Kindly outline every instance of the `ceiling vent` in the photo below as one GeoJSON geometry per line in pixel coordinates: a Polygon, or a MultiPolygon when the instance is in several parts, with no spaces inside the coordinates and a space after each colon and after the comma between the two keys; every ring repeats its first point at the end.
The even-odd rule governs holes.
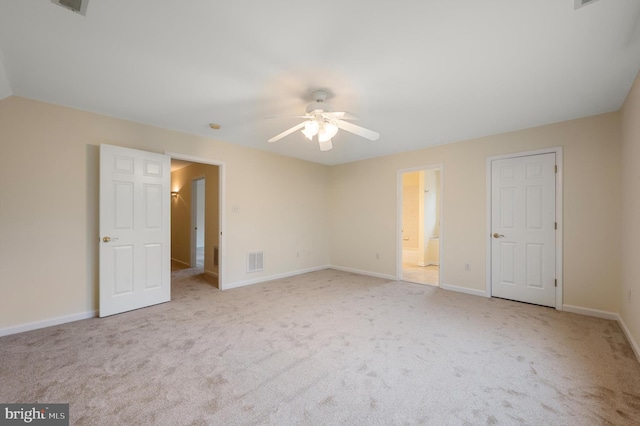
{"type": "Polygon", "coordinates": [[[84,16],[86,15],[86,12],[88,0],[50,0],[55,4],[62,6],[72,11],[80,14],[84,16]]]}
{"type": "Polygon", "coordinates": [[[599,0],[574,0],[574,10],[576,10],[584,6],[587,6],[598,1],[599,0]]]}

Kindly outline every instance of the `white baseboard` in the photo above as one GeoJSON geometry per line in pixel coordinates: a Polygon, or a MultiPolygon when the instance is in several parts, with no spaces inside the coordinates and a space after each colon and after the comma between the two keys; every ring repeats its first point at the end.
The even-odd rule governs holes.
{"type": "Polygon", "coordinates": [[[463,287],[453,285],[444,283],[442,283],[440,287],[443,289],[462,293],[476,296],[487,297],[486,291],[482,290],[479,290],[463,287]]]}
{"type": "Polygon", "coordinates": [[[613,320],[618,320],[619,317],[618,314],[611,312],[594,309],[589,308],[585,308],[571,305],[563,304],[563,311],[584,315],[606,319],[613,320]]]}
{"type": "Polygon", "coordinates": [[[191,266],[190,263],[184,262],[184,261],[173,258],[171,258],[171,261],[183,265],[188,268],[192,267],[191,266]]]}
{"type": "Polygon", "coordinates": [[[208,270],[204,270],[204,275],[215,278],[218,278],[219,275],[218,272],[216,272],[208,270]]]}
{"type": "Polygon", "coordinates": [[[235,282],[223,284],[225,285],[219,289],[226,290],[270,281],[283,278],[286,278],[299,275],[306,273],[313,272],[321,270],[328,269],[330,266],[322,266],[316,267],[279,274],[267,276],[260,277],[255,279],[235,282]]]}
{"type": "Polygon", "coordinates": [[[397,280],[397,277],[392,275],[378,273],[366,271],[350,268],[343,267],[335,265],[330,265],[328,268],[346,272],[369,276],[395,281],[397,280]]]}
{"type": "Polygon", "coordinates": [[[585,308],[566,304],[562,306],[564,311],[574,313],[600,318],[617,321],[621,327],[625,335],[633,350],[637,360],[640,362],[640,347],[632,335],[621,316],[617,313],[588,308],[585,308]]]}
{"type": "Polygon", "coordinates": [[[95,317],[97,316],[97,311],[89,311],[87,312],[64,316],[35,322],[2,328],[0,328],[0,337],[19,333],[48,327],[62,324],[95,317]]]}
{"type": "Polygon", "coordinates": [[[635,354],[638,361],[639,363],[640,361],[640,347],[633,337],[625,322],[619,314],[616,314],[618,322],[623,330],[635,354]]]}

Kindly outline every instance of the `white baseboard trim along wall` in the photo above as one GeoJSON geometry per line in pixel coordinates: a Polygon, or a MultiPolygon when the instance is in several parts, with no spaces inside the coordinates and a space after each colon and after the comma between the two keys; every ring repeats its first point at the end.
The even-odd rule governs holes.
{"type": "Polygon", "coordinates": [[[639,363],[640,361],[640,347],[631,334],[631,333],[624,321],[618,313],[586,308],[565,304],[562,309],[567,312],[575,313],[590,316],[611,320],[614,320],[618,322],[631,346],[639,363]]]}
{"type": "Polygon", "coordinates": [[[85,319],[93,318],[97,316],[97,311],[90,311],[86,312],[70,315],[28,323],[20,325],[7,327],[0,329],[0,337],[4,336],[48,327],[85,319]]]}
{"type": "MultiPolygon", "coordinates": [[[[331,269],[395,281],[396,277],[389,275],[365,271],[333,265],[325,265],[286,273],[260,277],[253,280],[248,280],[225,284],[224,290],[230,289],[271,281],[277,279],[286,278],[307,273],[327,269],[331,269]]],[[[99,313],[96,311],[89,311],[15,326],[0,328],[0,337],[81,320],[96,317],[99,313]]],[[[617,321],[620,325],[636,356],[639,363],[640,361],[640,345],[635,340],[623,320],[618,313],[611,312],[565,304],[562,311],[617,321]]],[[[483,297],[488,297],[485,291],[473,289],[442,283],[441,288],[445,290],[483,297]]],[[[211,271],[207,271],[208,276],[218,276],[211,271]]]]}
{"type": "Polygon", "coordinates": [[[299,275],[306,273],[327,269],[330,267],[326,266],[321,266],[319,267],[315,267],[302,270],[299,270],[281,274],[277,274],[268,276],[263,276],[255,279],[235,282],[224,284],[223,290],[241,287],[270,281],[283,278],[286,278],[299,275]]]}
{"type": "Polygon", "coordinates": [[[451,284],[441,283],[441,288],[445,290],[453,291],[457,292],[476,296],[487,297],[486,292],[483,290],[471,289],[469,288],[452,285],[451,284]]]}
{"type": "Polygon", "coordinates": [[[191,266],[190,264],[181,260],[175,259],[176,258],[171,258],[171,261],[177,263],[186,267],[186,268],[190,268],[191,266]]]}
{"type": "Polygon", "coordinates": [[[396,277],[391,275],[384,274],[366,271],[350,268],[335,265],[331,265],[327,268],[341,271],[346,272],[362,275],[385,279],[393,281],[396,281],[396,277]]]}

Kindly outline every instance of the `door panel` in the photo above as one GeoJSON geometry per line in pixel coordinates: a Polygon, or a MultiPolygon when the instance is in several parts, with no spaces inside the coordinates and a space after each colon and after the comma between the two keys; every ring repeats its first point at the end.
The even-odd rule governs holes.
{"type": "Polygon", "coordinates": [[[164,155],[101,144],[100,151],[100,304],[99,313],[101,317],[170,301],[170,158],[164,155]]]}
{"type": "Polygon", "coordinates": [[[491,282],[492,296],[555,307],[555,223],[556,219],[555,192],[555,153],[547,153],[492,161],[491,168],[492,177],[491,182],[492,206],[491,282]]]}

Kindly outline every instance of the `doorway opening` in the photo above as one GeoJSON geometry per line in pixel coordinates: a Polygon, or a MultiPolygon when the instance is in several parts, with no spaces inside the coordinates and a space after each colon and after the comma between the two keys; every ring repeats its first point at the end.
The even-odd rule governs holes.
{"type": "Polygon", "coordinates": [[[223,244],[222,236],[223,224],[223,165],[203,159],[179,154],[168,154],[172,157],[171,188],[173,196],[171,206],[171,248],[172,274],[183,271],[182,276],[187,273],[201,276],[209,283],[218,288],[223,288],[223,269],[220,261],[223,244]]]}
{"type": "Polygon", "coordinates": [[[435,286],[440,286],[440,256],[442,240],[441,230],[442,206],[442,167],[439,165],[400,171],[398,175],[398,217],[399,223],[398,256],[397,268],[400,280],[421,284],[435,286]]]}

